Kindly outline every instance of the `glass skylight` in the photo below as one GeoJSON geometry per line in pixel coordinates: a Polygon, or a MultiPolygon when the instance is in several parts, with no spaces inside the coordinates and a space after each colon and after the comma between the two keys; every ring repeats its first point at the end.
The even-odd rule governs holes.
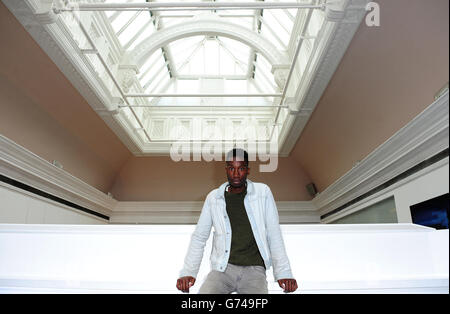
{"type": "MultiPolygon", "coordinates": [[[[264,129],[266,134],[272,134],[275,121],[280,126],[288,115],[286,108],[280,109],[282,94],[285,88],[284,83],[298,45],[301,31],[307,37],[303,41],[292,80],[295,84],[299,83],[302,72],[311,71],[308,65],[314,49],[315,39],[323,25],[323,12],[319,10],[273,9],[222,9],[192,10],[178,7],[174,10],[105,10],[80,12],[81,21],[87,28],[113,75],[117,75],[116,80],[112,80],[104,64],[94,52],[86,55],[96,69],[100,77],[116,97],[126,98],[123,113],[146,142],[151,142],[152,129],[160,141],[166,137],[165,131],[170,123],[178,123],[195,128],[194,116],[203,112],[205,120],[199,125],[209,125],[216,120],[215,116],[225,115],[232,125],[243,125],[249,121],[264,129]],[[198,21],[219,25],[225,29],[209,30],[206,23],[205,29],[196,30],[184,36],[175,36],[164,42],[160,34],[170,34],[178,32],[186,25],[192,26],[198,21]],[[119,89],[116,84],[123,84],[125,69],[121,67],[123,56],[145,56],[135,61],[134,77],[119,89]],[[153,47],[151,42],[159,40],[164,43],[153,47]],[[141,55],[135,52],[152,47],[141,55]],[[126,93],[138,95],[127,97],[126,93]]],[[[157,2],[201,2],[197,0],[158,0],[154,1],[136,0],[80,0],[79,3],[92,3],[113,4],[157,2]]],[[[92,48],[76,26],[69,28],[81,49],[88,50],[92,48]]],[[[310,4],[322,3],[322,0],[282,0],[283,4],[288,2],[310,4]]],[[[205,0],[200,3],[211,2],[219,3],[242,2],[237,0],[205,0]]],[[[280,1],[245,0],[249,3],[275,3],[280,1]]]]}
{"type": "MultiPolygon", "coordinates": [[[[152,92],[167,79],[167,75],[160,74],[162,70],[169,72],[169,78],[174,76],[187,77],[208,75],[213,76],[240,76],[249,79],[255,79],[261,89],[273,91],[277,89],[271,70],[271,66],[263,56],[257,53],[250,47],[233,39],[217,36],[195,36],[181,39],[171,43],[151,55],[140,70],[139,80],[145,92],[152,92]]],[[[210,14],[218,20],[224,20],[249,29],[269,40],[281,50],[286,51],[288,46],[297,11],[296,9],[252,10],[204,10],[150,11],[146,10],[138,11],[104,11],[123,49],[131,51],[146,38],[156,31],[188,21],[200,15],[210,14]]],[[[158,0],[153,2],[193,2],[186,0],[158,0]]],[[[123,3],[123,0],[106,0],[105,3],[123,3]]],[[[144,0],[127,0],[131,3],[148,2],[144,0]]],[[[220,0],[224,2],[237,2],[237,0],[220,0]]],[[[257,2],[257,0],[252,0],[247,2],[257,2]]]]}

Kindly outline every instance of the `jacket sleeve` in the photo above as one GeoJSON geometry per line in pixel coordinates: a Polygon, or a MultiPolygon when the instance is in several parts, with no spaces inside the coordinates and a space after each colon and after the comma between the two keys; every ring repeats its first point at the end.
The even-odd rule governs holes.
{"type": "Polygon", "coordinates": [[[194,231],[191,237],[191,239],[185,259],[183,268],[180,272],[180,277],[189,276],[196,278],[198,273],[203,256],[204,248],[207,241],[210,235],[212,224],[211,210],[210,199],[209,194],[204,203],[198,222],[194,231]]]}
{"type": "Polygon", "coordinates": [[[267,186],[265,205],[267,213],[266,214],[266,223],[268,244],[270,252],[272,258],[273,270],[275,280],[294,278],[292,274],[289,261],[286,253],[283,239],[279,222],[279,218],[277,208],[271,191],[269,187],[267,186]]]}

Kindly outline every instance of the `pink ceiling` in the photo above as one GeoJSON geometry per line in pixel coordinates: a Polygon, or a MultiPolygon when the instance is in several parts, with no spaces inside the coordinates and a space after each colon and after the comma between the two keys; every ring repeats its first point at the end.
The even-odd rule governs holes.
{"type": "Polygon", "coordinates": [[[433,102],[435,93],[449,81],[449,0],[383,0],[377,2],[380,6],[380,27],[368,27],[362,23],[296,145],[291,153],[306,170],[320,192],[343,175],[358,161],[364,158],[433,102]]]}
{"type": "Polygon", "coordinates": [[[22,116],[16,115],[20,120],[9,123],[8,130],[4,122],[0,132],[14,140],[20,139],[19,143],[47,160],[58,159],[64,165],[71,165],[67,170],[92,185],[106,192],[112,184],[116,173],[120,170],[123,164],[131,155],[127,149],[77,91],[5,6],[0,1],[0,75],[11,84],[10,92],[17,94],[13,89],[17,89],[22,95],[18,98],[9,98],[13,103],[7,103],[3,97],[2,110],[7,110],[4,114],[4,118],[13,114],[7,106],[33,106],[33,110],[24,111],[22,116]],[[102,180],[93,179],[85,172],[90,170],[106,177],[102,180]],[[58,147],[55,152],[55,146],[63,138],[64,145],[58,147]],[[77,164],[76,160],[78,154],[80,158],[77,164]],[[36,136],[42,134],[41,138],[36,136]],[[54,152],[51,156],[50,151],[54,152]]]}

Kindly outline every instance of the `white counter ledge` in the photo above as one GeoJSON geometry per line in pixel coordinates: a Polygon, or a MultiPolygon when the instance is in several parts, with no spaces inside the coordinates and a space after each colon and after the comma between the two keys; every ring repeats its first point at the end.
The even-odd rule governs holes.
{"type": "MultiPolygon", "coordinates": [[[[195,225],[64,225],[0,224],[0,293],[65,293],[179,293],[175,285],[195,225]]],[[[311,225],[281,225],[285,242],[293,273],[299,284],[298,293],[449,293],[449,230],[441,230],[410,224],[365,224],[339,225],[315,224],[311,225]]],[[[196,284],[191,289],[191,293],[196,293],[209,270],[209,258],[211,247],[211,236],[206,245],[204,256],[196,284]]],[[[275,282],[270,269],[267,273],[270,293],[283,293],[275,282]]]]}

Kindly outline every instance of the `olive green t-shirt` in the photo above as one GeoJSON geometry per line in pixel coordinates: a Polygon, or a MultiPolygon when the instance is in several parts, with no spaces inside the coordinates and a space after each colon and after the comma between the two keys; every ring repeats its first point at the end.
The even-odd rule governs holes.
{"type": "Polygon", "coordinates": [[[228,192],[226,187],[225,192],[226,208],[230,221],[232,231],[231,250],[228,262],[235,265],[248,266],[261,266],[265,267],[265,265],[256,243],[246,211],[244,203],[244,199],[246,194],[246,190],[240,193],[236,193],[236,194],[228,192]]]}

